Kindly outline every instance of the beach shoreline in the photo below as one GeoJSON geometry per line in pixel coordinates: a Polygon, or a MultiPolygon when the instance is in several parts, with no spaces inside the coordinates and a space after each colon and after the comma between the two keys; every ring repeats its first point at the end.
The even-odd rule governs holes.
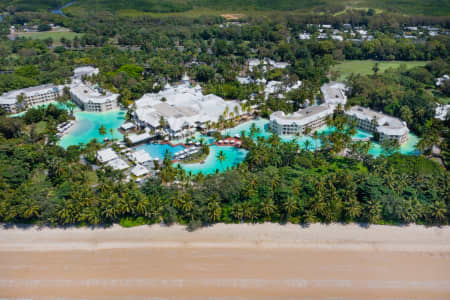
{"type": "Polygon", "coordinates": [[[103,228],[81,227],[57,228],[30,226],[0,226],[0,251],[41,251],[64,250],[88,250],[142,248],[175,248],[179,247],[202,248],[261,248],[270,249],[277,248],[343,250],[376,250],[418,252],[450,252],[450,226],[436,227],[428,227],[420,225],[397,226],[381,225],[364,226],[357,224],[313,224],[306,226],[291,224],[282,225],[275,223],[253,224],[226,224],[220,223],[190,232],[184,225],[176,225],[168,226],[159,224],[138,226],[129,228],[125,228],[118,225],[103,228]]]}
{"type": "Polygon", "coordinates": [[[450,299],[450,227],[398,226],[373,225],[366,227],[355,224],[313,224],[307,227],[291,224],[219,224],[190,232],[182,225],[166,226],[158,225],[123,228],[117,225],[107,228],[57,228],[17,227],[0,229],[0,298],[13,299],[23,298],[40,299],[166,299],[331,299],[450,299]]]}

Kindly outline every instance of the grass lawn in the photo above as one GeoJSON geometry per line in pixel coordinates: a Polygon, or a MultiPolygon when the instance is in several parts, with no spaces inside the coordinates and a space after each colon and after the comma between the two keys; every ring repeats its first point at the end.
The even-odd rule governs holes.
{"type": "Polygon", "coordinates": [[[443,104],[450,104],[450,97],[439,97],[439,102],[443,104]]]}
{"type": "Polygon", "coordinates": [[[67,39],[72,40],[75,36],[79,36],[79,38],[82,34],[77,33],[68,31],[70,32],[41,32],[21,33],[17,34],[21,37],[25,37],[35,39],[44,39],[51,38],[55,41],[59,41],[63,37],[67,39]]]}
{"type": "MultiPolygon", "coordinates": [[[[340,72],[338,80],[343,80],[347,78],[351,73],[358,73],[364,75],[373,74],[372,68],[377,61],[373,60],[348,60],[350,61],[345,61],[334,66],[332,70],[340,72]]],[[[413,68],[419,66],[424,66],[429,62],[425,61],[379,61],[380,72],[384,72],[387,68],[397,68],[404,63],[408,68],[413,68]]]]}
{"type": "Polygon", "coordinates": [[[35,128],[35,132],[37,135],[42,134],[44,134],[47,128],[47,122],[43,121],[41,121],[37,123],[35,128]]]}

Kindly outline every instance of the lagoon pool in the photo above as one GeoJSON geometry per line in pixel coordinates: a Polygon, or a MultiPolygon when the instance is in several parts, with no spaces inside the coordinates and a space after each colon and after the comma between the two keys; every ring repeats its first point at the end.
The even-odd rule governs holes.
{"type": "Polygon", "coordinates": [[[211,144],[216,141],[215,140],[213,137],[203,135],[199,132],[196,132],[193,136],[176,140],[171,140],[171,143],[175,145],[176,144],[182,143],[186,143],[188,139],[191,141],[195,142],[199,142],[203,139],[203,143],[207,145],[211,144]]]}
{"type": "MultiPolygon", "coordinates": [[[[223,130],[221,134],[233,136],[237,134],[241,135],[241,131],[245,131],[246,135],[250,135],[250,129],[253,123],[261,131],[254,136],[262,136],[266,138],[272,134],[269,129],[269,125],[270,121],[266,119],[256,119],[251,121],[241,124],[233,128],[223,130]]],[[[313,150],[321,146],[320,140],[312,138],[311,136],[280,136],[281,140],[287,142],[292,141],[296,141],[301,148],[305,149],[307,143],[308,150],[313,150]]],[[[409,133],[408,141],[401,145],[399,152],[403,154],[412,155],[419,155],[420,153],[416,148],[419,139],[416,135],[409,133]]],[[[376,157],[382,154],[386,154],[381,145],[372,141],[369,153],[370,154],[376,157]]],[[[359,139],[371,138],[374,136],[370,133],[359,129],[357,129],[357,133],[352,138],[359,139]]],[[[327,126],[325,126],[317,130],[319,134],[325,133],[326,134],[330,133],[333,129],[327,126]]]]}
{"type": "Polygon", "coordinates": [[[202,172],[204,174],[211,174],[216,172],[217,169],[220,172],[226,171],[229,168],[236,166],[242,162],[245,158],[248,151],[243,149],[238,148],[231,146],[223,146],[212,145],[210,148],[210,153],[204,162],[204,163],[187,164],[179,163],[174,164],[179,165],[187,172],[191,172],[195,174],[202,172]],[[225,160],[221,162],[217,159],[217,157],[220,151],[223,151],[225,158],[225,160]]]}
{"type": "Polygon", "coordinates": [[[172,158],[175,153],[185,149],[185,147],[181,145],[175,146],[175,147],[168,144],[147,144],[140,146],[136,147],[137,150],[145,150],[153,159],[157,158],[162,161],[164,158],[166,154],[168,151],[172,158]]]}
{"type": "Polygon", "coordinates": [[[75,125],[59,140],[59,145],[66,148],[72,145],[85,144],[89,142],[93,139],[97,139],[97,141],[102,142],[105,137],[121,140],[123,135],[117,130],[124,121],[126,112],[123,110],[116,110],[102,113],[96,112],[89,112],[79,111],[74,113],[76,120],[75,125]],[[107,132],[105,136],[100,135],[99,130],[102,124],[107,128],[107,132]],[[110,133],[110,129],[113,129],[113,134],[110,133]]]}
{"type": "MultiPolygon", "coordinates": [[[[415,135],[409,132],[408,139],[408,140],[400,146],[399,153],[407,155],[419,155],[420,151],[416,148],[417,142],[418,144],[419,138],[415,135]]],[[[381,155],[386,153],[382,148],[380,144],[375,142],[371,142],[371,146],[369,150],[369,154],[374,155],[372,156],[377,157],[381,155]]]]}

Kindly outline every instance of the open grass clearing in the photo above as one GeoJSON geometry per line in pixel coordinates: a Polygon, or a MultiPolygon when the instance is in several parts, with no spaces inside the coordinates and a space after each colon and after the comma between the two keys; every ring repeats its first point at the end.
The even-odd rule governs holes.
{"type": "MultiPolygon", "coordinates": [[[[351,73],[366,75],[373,74],[372,67],[378,62],[374,60],[350,60],[339,63],[332,68],[334,72],[335,71],[339,72],[338,80],[345,80],[351,73]]],[[[381,73],[390,68],[397,68],[401,65],[405,65],[408,69],[420,66],[425,66],[429,61],[378,61],[379,67],[379,72],[381,73]]]]}
{"type": "Polygon", "coordinates": [[[44,39],[51,38],[55,41],[59,41],[62,37],[63,38],[70,40],[74,40],[75,36],[81,37],[83,35],[81,34],[69,31],[65,32],[57,31],[50,31],[48,32],[31,32],[25,33],[27,32],[21,33],[23,32],[16,34],[20,37],[25,37],[33,39],[44,39]]]}

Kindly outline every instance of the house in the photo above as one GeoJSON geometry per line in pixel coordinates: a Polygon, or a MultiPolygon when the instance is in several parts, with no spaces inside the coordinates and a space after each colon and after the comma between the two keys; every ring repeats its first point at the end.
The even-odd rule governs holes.
{"type": "Polygon", "coordinates": [[[134,176],[139,177],[149,174],[150,172],[146,167],[139,164],[136,165],[136,166],[131,169],[131,172],[134,176]]]}
{"type": "Polygon", "coordinates": [[[98,151],[96,156],[97,160],[101,163],[106,163],[115,159],[119,158],[115,151],[111,148],[106,148],[98,151]]]}

